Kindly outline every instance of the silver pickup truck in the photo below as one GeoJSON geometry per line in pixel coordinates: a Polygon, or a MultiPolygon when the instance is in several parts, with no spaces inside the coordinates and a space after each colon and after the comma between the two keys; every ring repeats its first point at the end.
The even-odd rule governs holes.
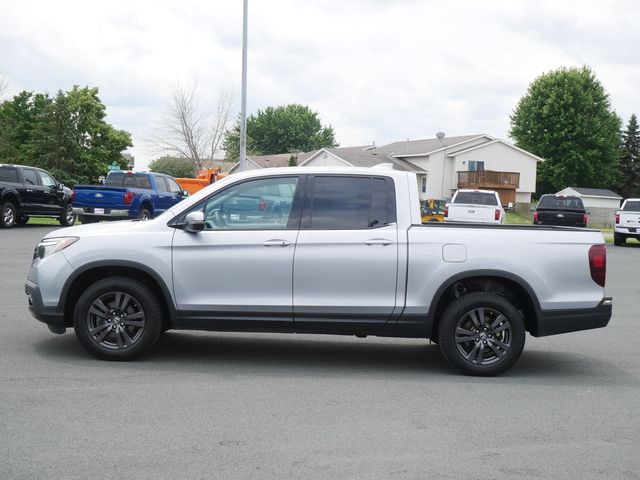
{"type": "Polygon", "coordinates": [[[421,223],[416,176],[386,168],[291,168],[236,173],[183,201],[153,220],[79,226],[51,232],[37,245],[25,288],[31,313],[57,334],[72,326],[82,345],[97,358],[128,361],[150,349],[164,330],[173,329],[366,335],[432,339],[453,366],[470,375],[500,374],[514,364],[524,348],[526,331],[537,337],[606,326],[612,314],[612,299],[605,297],[606,251],[601,232],[563,227],[421,223]]]}

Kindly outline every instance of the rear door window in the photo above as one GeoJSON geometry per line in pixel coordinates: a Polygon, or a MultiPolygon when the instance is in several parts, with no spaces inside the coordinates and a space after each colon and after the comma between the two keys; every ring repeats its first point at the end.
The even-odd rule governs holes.
{"type": "Polygon", "coordinates": [[[18,170],[14,167],[0,166],[0,182],[19,183],[17,171],[18,170]]]}
{"type": "Polygon", "coordinates": [[[308,228],[315,229],[350,230],[376,228],[395,222],[395,198],[391,179],[356,176],[316,176],[313,183],[313,190],[309,212],[308,228]]]}
{"type": "Polygon", "coordinates": [[[39,185],[39,184],[35,170],[29,169],[24,169],[23,172],[25,179],[25,184],[28,185],[39,185]]]}
{"type": "Polygon", "coordinates": [[[169,187],[168,189],[167,183],[164,177],[155,175],[155,178],[157,186],[158,191],[163,192],[169,192],[169,187]]]}

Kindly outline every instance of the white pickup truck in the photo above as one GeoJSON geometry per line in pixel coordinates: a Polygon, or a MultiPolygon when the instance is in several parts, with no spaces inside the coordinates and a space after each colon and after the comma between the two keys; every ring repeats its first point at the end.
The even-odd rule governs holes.
{"type": "Polygon", "coordinates": [[[72,326],[85,349],[102,359],[129,360],[150,349],[164,330],[174,329],[335,334],[433,339],[451,364],[465,373],[485,376],[501,373],[514,364],[524,348],[526,331],[537,337],[606,326],[612,314],[612,298],[605,297],[606,249],[599,231],[561,227],[472,225],[436,223],[421,225],[419,198],[415,175],[386,168],[292,168],[242,172],[209,186],[151,220],[77,226],[48,233],[36,247],[25,287],[31,312],[57,334],[72,326]]]}
{"type": "Polygon", "coordinates": [[[492,190],[459,189],[455,193],[451,201],[445,209],[445,222],[472,223],[503,224],[505,219],[506,215],[501,203],[498,193],[492,190]]]}
{"type": "Polygon", "coordinates": [[[627,238],[635,238],[640,240],[640,199],[629,198],[624,201],[621,207],[620,211],[616,212],[615,217],[614,244],[618,246],[625,244],[627,238]]]}

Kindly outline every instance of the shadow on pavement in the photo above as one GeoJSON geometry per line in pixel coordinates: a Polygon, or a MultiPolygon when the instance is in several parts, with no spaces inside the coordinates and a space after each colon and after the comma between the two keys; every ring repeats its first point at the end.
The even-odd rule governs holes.
{"type": "Polygon", "coordinates": [[[96,368],[153,373],[169,372],[176,373],[214,372],[219,373],[263,375],[311,376],[362,375],[398,379],[425,378],[431,375],[445,376],[454,381],[494,383],[580,385],[630,385],[639,383],[636,378],[619,369],[602,358],[591,357],[571,352],[525,351],[516,365],[503,375],[490,379],[480,379],[461,375],[448,365],[441,355],[437,345],[418,340],[380,341],[317,338],[311,336],[246,334],[238,335],[210,333],[166,332],[150,352],[138,360],[124,363],[99,361],[85,351],[72,333],[53,337],[35,345],[37,354],[50,360],[66,363],[70,361],[88,363],[96,368]]]}

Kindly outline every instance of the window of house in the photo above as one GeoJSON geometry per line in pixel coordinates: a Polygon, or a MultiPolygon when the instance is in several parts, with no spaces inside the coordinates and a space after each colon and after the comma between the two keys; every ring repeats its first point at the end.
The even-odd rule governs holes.
{"type": "Polygon", "coordinates": [[[421,179],[421,193],[426,194],[427,192],[427,179],[424,175],[421,179]]]}
{"type": "Polygon", "coordinates": [[[469,161],[469,171],[484,171],[484,161],[469,161]]]}

